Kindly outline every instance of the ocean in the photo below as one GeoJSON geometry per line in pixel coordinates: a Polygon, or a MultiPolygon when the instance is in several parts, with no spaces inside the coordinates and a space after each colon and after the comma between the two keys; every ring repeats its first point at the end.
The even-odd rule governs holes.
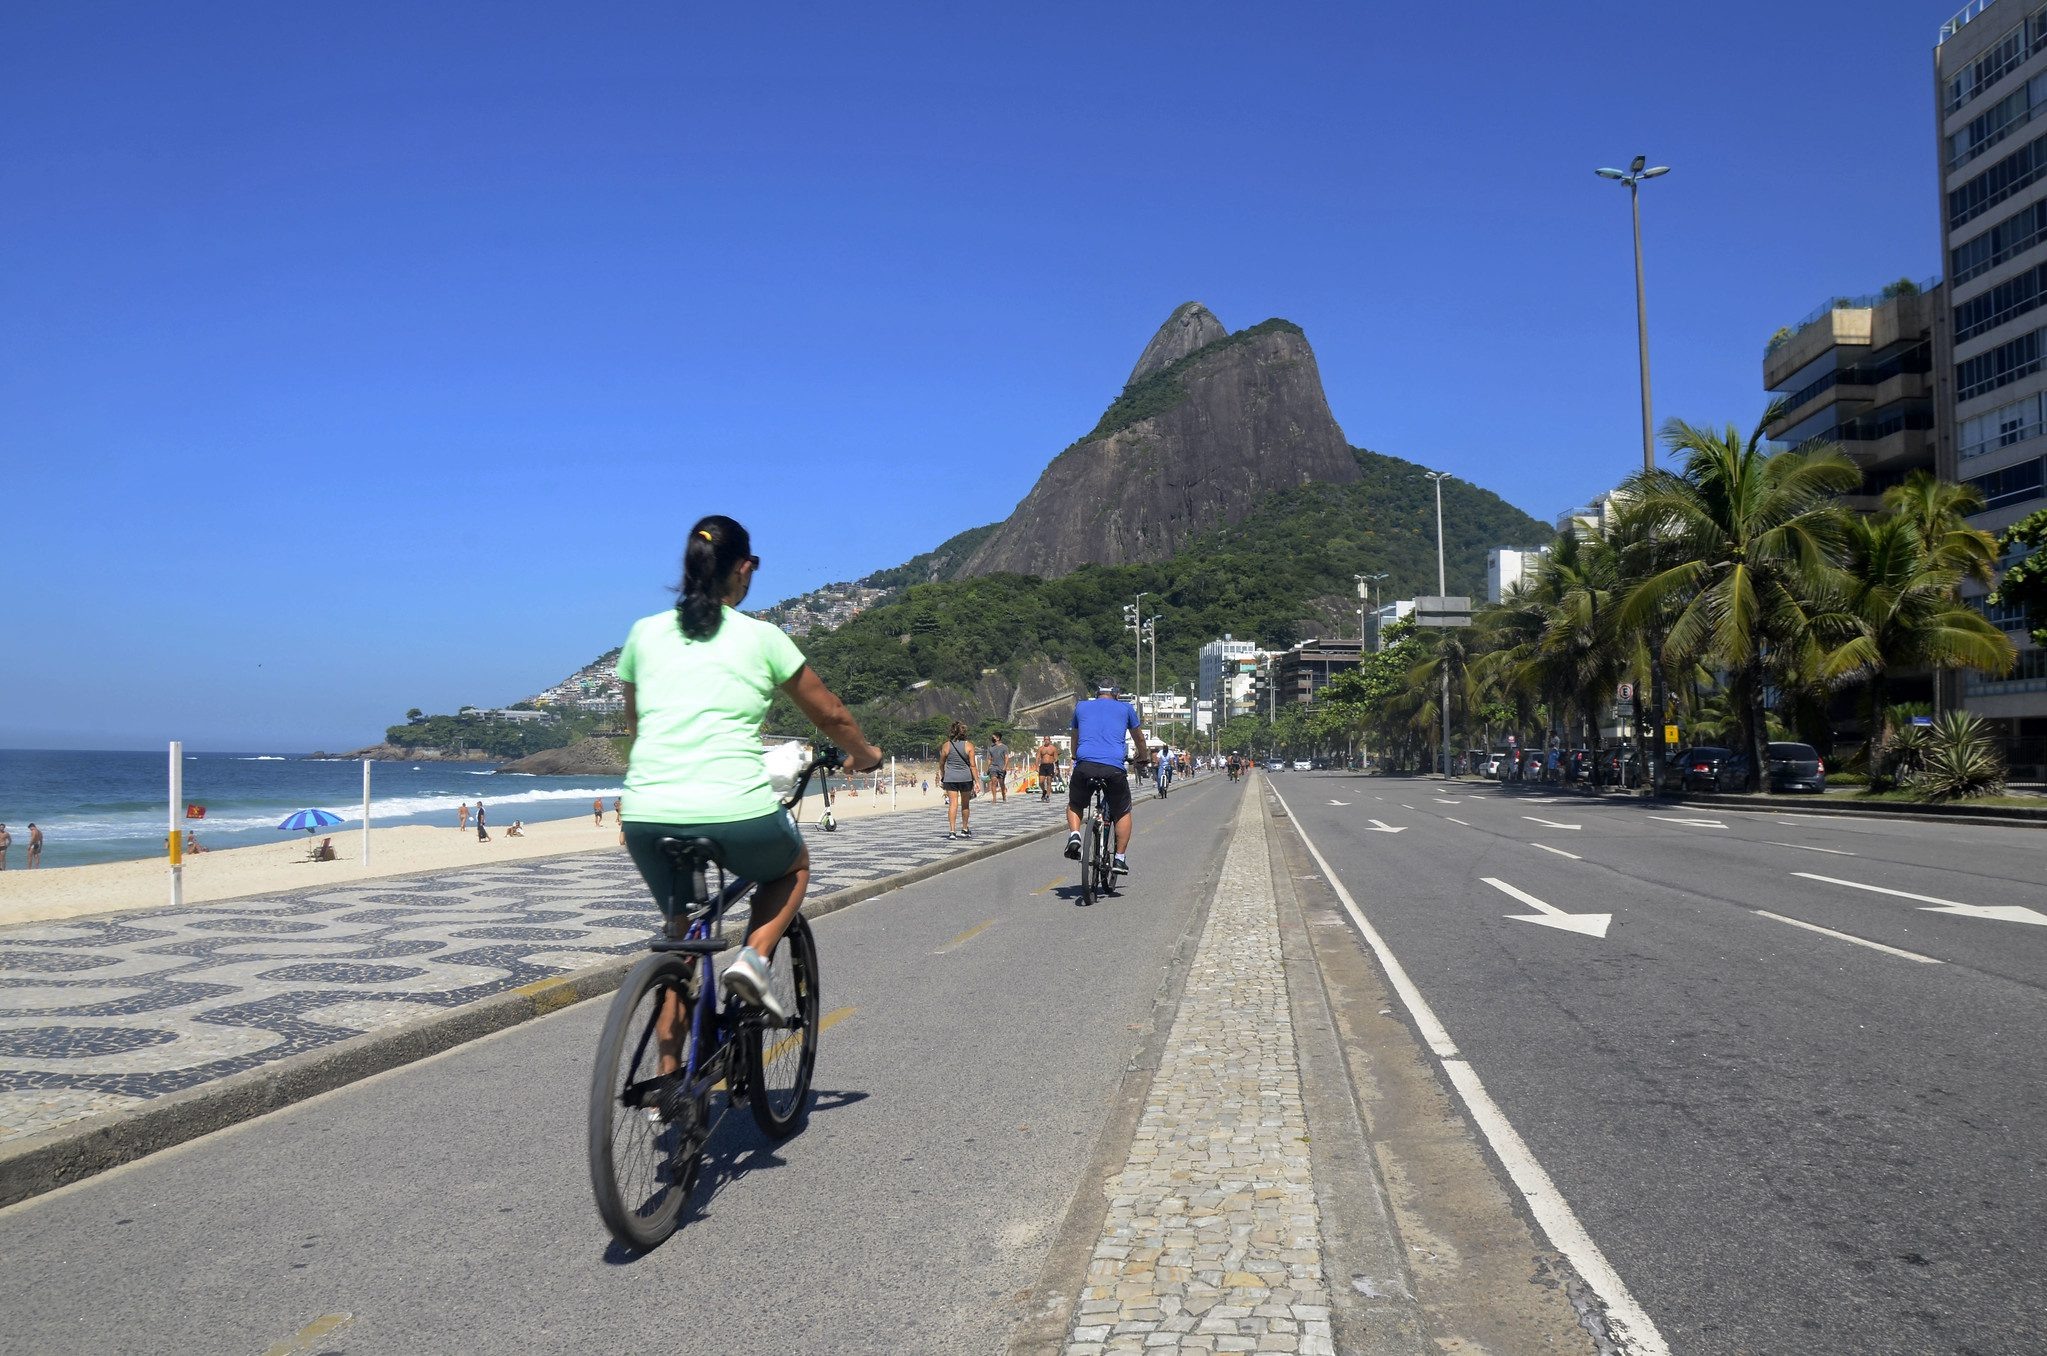
{"type": "MultiPolygon", "coordinates": [[[[45,837],[43,865],[48,868],[163,856],[167,826],[168,752],[0,750],[0,820],[14,837],[9,869],[24,865],[28,823],[40,825],[45,837]]],[[[185,753],[183,800],[206,807],[205,817],[181,821],[211,849],[284,841],[276,825],[297,809],[320,808],[343,817],[331,832],[360,827],[361,763],[265,753],[185,753]]],[[[592,799],[604,799],[607,815],[622,786],[618,778],[500,773],[496,764],[424,761],[419,763],[372,763],[372,827],[426,823],[454,827],[457,805],[484,800],[495,832],[517,819],[532,821],[588,816],[592,799]]]]}

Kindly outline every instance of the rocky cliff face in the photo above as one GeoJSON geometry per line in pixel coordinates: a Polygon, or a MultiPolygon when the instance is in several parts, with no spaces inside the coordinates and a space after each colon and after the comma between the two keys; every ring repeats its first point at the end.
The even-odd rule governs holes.
{"type": "Polygon", "coordinates": [[[1180,306],[1147,345],[1128,386],[1089,436],[1058,455],[1015,511],[975,551],[961,571],[965,576],[1009,572],[1055,577],[1087,564],[1118,564],[1169,558],[1201,532],[1241,521],[1264,494],[1309,482],[1350,483],[1360,478],[1354,457],[1328,408],[1313,353],[1299,327],[1276,319],[1232,335],[1198,302],[1180,306]]]}

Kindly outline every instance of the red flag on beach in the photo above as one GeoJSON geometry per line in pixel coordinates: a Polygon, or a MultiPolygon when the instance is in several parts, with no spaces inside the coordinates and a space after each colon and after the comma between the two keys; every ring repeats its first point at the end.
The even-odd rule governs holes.
{"type": "Polygon", "coordinates": [[[203,819],[206,814],[206,808],[202,805],[194,803],[187,803],[185,814],[188,819],[203,819]]]}

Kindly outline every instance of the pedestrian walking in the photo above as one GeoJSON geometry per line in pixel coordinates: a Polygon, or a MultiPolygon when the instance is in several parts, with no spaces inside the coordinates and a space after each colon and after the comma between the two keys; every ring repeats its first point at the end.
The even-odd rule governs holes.
{"type": "Polygon", "coordinates": [[[41,830],[34,822],[30,822],[26,865],[31,868],[39,866],[42,852],[44,838],[41,830]]]}
{"type": "Polygon", "coordinates": [[[987,751],[989,784],[993,803],[1006,803],[1006,780],[1009,751],[999,731],[990,735],[990,746],[987,751]]]}
{"type": "Polygon", "coordinates": [[[5,823],[0,823],[0,870],[6,870],[8,863],[8,852],[12,842],[12,836],[8,833],[5,823]]]}
{"type": "Polygon", "coordinates": [[[948,742],[941,756],[940,785],[946,795],[948,839],[970,838],[970,802],[975,790],[979,772],[979,752],[968,738],[965,722],[954,720],[950,726],[948,742]]]}
{"type": "Polygon", "coordinates": [[[480,799],[475,808],[475,823],[479,842],[487,842],[492,840],[486,828],[486,817],[484,804],[480,799]]]}
{"type": "Polygon", "coordinates": [[[602,826],[604,806],[601,797],[592,800],[593,824],[598,827],[602,826]]]}
{"type": "Polygon", "coordinates": [[[1038,769],[1038,784],[1041,795],[1041,802],[1049,799],[1051,782],[1056,781],[1060,750],[1048,733],[1041,737],[1041,741],[1036,750],[1038,769]]]}
{"type": "MultiPolygon", "coordinates": [[[[466,830],[469,824],[470,812],[469,807],[465,800],[458,809],[458,829],[466,830]]],[[[482,806],[479,801],[479,811],[482,806]]]]}

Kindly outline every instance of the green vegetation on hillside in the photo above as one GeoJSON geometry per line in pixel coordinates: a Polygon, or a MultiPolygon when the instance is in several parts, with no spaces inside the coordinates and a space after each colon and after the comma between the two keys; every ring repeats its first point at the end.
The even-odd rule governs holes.
{"type": "Polygon", "coordinates": [[[1002,524],[998,522],[966,530],[948,539],[933,550],[918,555],[901,565],[875,572],[858,581],[867,587],[890,590],[956,577],[959,569],[972,554],[1002,524]]]}
{"type": "Polygon", "coordinates": [[[466,709],[455,715],[415,715],[405,724],[388,727],[385,740],[392,745],[413,749],[478,750],[496,759],[509,760],[549,749],[565,747],[586,736],[618,726],[618,716],[569,710],[548,721],[509,721],[483,718],[466,709]]]}
{"type": "MultiPolygon", "coordinates": [[[[1210,533],[1164,563],[1084,567],[1058,579],[995,575],[910,587],[897,602],[874,608],[831,632],[812,634],[803,648],[823,678],[866,717],[922,679],[957,690],[971,688],[991,668],[1011,677],[1036,656],[1064,662],[1083,676],[1132,673],[1134,645],[1122,622],[1122,606],[1145,591],[1145,614],[1159,618],[1158,677],[1161,687],[1185,684],[1196,672],[1198,647],[1227,633],[1268,646],[1288,645],[1317,629],[1317,611],[1340,610],[1339,634],[1356,634],[1356,574],[1388,573],[1378,596],[1384,601],[1436,591],[1434,493],[1417,464],[1353,448],[1364,478],[1350,486],[1312,484],[1276,493],[1240,524],[1210,533]]],[[[1462,482],[1449,482],[1443,493],[1450,591],[1483,594],[1486,551],[1497,545],[1539,545],[1554,536],[1552,530],[1492,494],[1462,482]]],[[[885,743],[895,731],[885,723],[872,732],[885,743]]],[[[770,727],[794,724],[779,710],[770,727]]]]}

